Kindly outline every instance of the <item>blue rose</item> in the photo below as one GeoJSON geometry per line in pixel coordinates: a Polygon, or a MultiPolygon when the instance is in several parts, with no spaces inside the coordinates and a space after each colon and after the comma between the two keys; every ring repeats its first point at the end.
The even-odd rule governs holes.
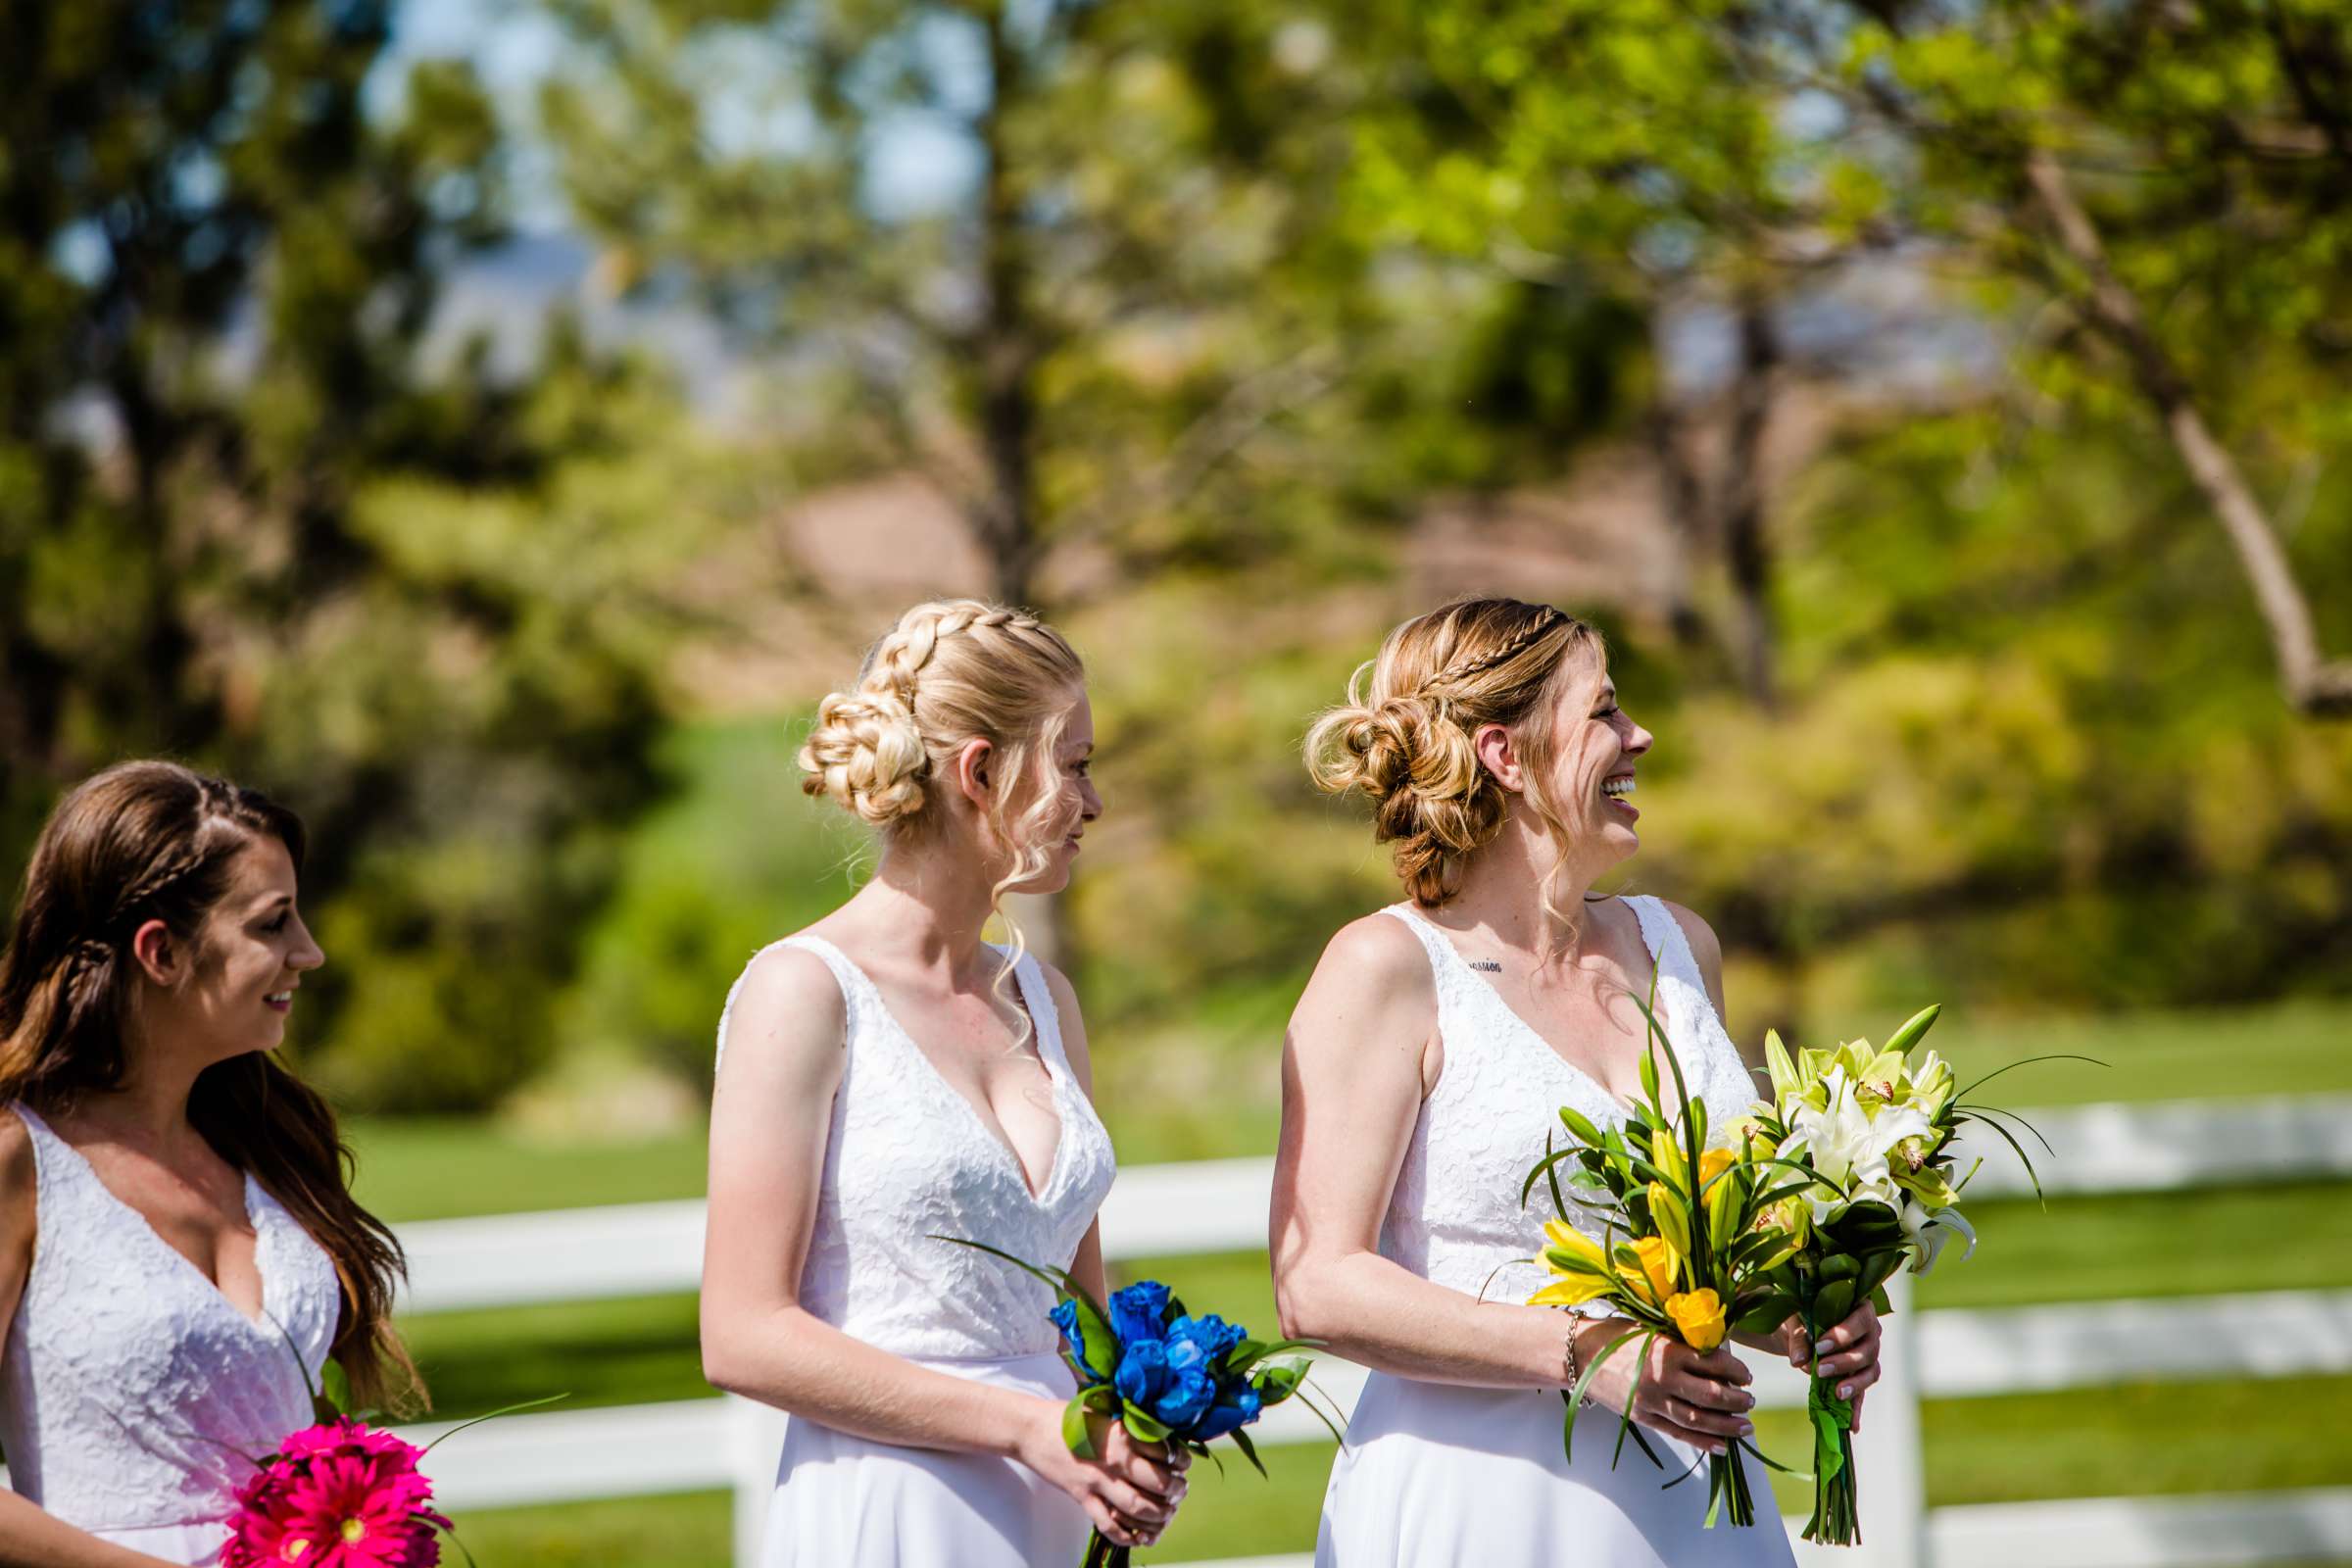
{"type": "Polygon", "coordinates": [[[1153,1416],[1173,1432],[1184,1433],[1209,1409],[1216,1394],[1216,1386],[1212,1379],[1195,1366],[1179,1370],[1170,1370],[1165,1386],[1156,1398],[1146,1406],[1153,1416]]]}
{"type": "Polygon", "coordinates": [[[1191,1436],[1197,1441],[1204,1443],[1225,1435],[1255,1420],[1262,1409],[1262,1397],[1256,1390],[1245,1384],[1237,1384],[1221,1392],[1219,1399],[1202,1417],[1200,1425],[1191,1436]]]}
{"type": "Polygon", "coordinates": [[[1148,1409],[1166,1384],[1169,1376],[1165,1347],[1157,1339],[1138,1339],[1124,1345],[1114,1380],[1116,1391],[1122,1399],[1148,1409]]]}
{"type": "Polygon", "coordinates": [[[1213,1370],[1222,1356],[1248,1336],[1240,1325],[1227,1323],[1214,1312],[1196,1317],[1179,1317],[1167,1330],[1168,1363],[1171,1368],[1199,1367],[1205,1371],[1213,1370]]]}
{"type": "Polygon", "coordinates": [[[1135,1340],[1160,1340],[1166,1336],[1166,1311],[1170,1294],[1167,1286],[1155,1280],[1143,1280],[1112,1293],[1107,1303],[1107,1314],[1113,1334],[1122,1345],[1135,1340]]]}
{"type": "Polygon", "coordinates": [[[1084,1343],[1079,1331],[1076,1302],[1064,1298],[1054,1306],[1050,1315],[1059,1332],[1066,1352],[1088,1386],[1104,1381],[1087,1369],[1084,1343]]]}

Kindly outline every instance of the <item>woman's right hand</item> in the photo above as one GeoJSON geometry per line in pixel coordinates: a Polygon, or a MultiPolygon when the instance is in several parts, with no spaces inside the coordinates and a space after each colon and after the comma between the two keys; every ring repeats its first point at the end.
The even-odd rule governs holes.
{"type": "MultiPolygon", "coordinates": [[[[1633,1389],[1636,1367],[1631,1346],[1612,1353],[1588,1390],[1589,1396],[1612,1409],[1628,1412],[1639,1423],[1713,1454],[1727,1452],[1732,1439],[1752,1437],[1753,1396],[1746,1391],[1753,1375],[1726,1345],[1704,1354],[1661,1335],[1648,1345],[1638,1392],[1633,1389]]],[[[1633,1326],[1621,1319],[1602,1319],[1579,1330],[1577,1365],[1588,1367],[1633,1326]]]]}
{"type": "Polygon", "coordinates": [[[1022,1432],[1015,1457],[1081,1504],[1100,1533],[1116,1545],[1141,1546],[1152,1544],[1173,1515],[1187,1485],[1180,1466],[1162,1447],[1138,1443],[1120,1424],[1098,1417],[1090,1422],[1099,1458],[1088,1460],[1070,1451],[1062,1432],[1063,1406],[1040,1398],[1034,1415],[1022,1432]]]}

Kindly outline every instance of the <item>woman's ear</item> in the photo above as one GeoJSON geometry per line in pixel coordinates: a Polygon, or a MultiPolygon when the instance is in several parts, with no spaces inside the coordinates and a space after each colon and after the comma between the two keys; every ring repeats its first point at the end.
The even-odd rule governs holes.
{"type": "Polygon", "coordinates": [[[168,988],[176,984],[181,975],[181,946],[162,919],[151,919],[139,925],[130,939],[129,952],[138,968],[154,983],[168,988]]]}
{"type": "Polygon", "coordinates": [[[993,766],[995,761],[993,744],[984,737],[974,737],[957,750],[953,762],[953,774],[957,790],[975,807],[985,811],[989,807],[993,791],[993,766]]]}
{"type": "Polygon", "coordinates": [[[1518,793],[1524,788],[1524,780],[1510,732],[1501,724],[1490,723],[1477,727],[1472,736],[1473,752],[1479,762],[1506,792],[1518,793]]]}

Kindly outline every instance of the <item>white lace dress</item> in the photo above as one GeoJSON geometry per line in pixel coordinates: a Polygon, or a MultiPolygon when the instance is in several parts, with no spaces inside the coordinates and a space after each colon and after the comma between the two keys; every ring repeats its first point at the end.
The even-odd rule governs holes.
{"type": "MultiPolygon", "coordinates": [[[[1065,1059],[1054,1004],[1033,957],[1014,971],[1061,1126],[1043,1191],[1032,1192],[1018,1157],[902,1030],[868,977],[832,944],[805,934],[784,943],[818,956],[832,972],[847,1002],[847,1056],[832,1111],[814,1226],[801,1284],[801,1303],[822,1320],[867,1343],[936,1370],[1066,1401],[1075,1390],[1049,1318],[1053,1294],[1034,1278],[982,1252],[927,1239],[934,1234],[979,1241],[1035,1263],[1069,1266],[1113,1179],[1111,1142],[1065,1059]]],[[[760,1559],[763,1568],[1075,1568],[1083,1553],[1090,1523],[1078,1504],[1017,1462],[982,1454],[910,1448],[865,1440],[795,1415],[788,1420],[760,1559]]]]}
{"type": "Polygon", "coordinates": [[[15,1105],[30,1136],[37,1173],[37,1231],[30,1269],[0,1358],[0,1430],[13,1489],[72,1525],[170,1563],[213,1564],[223,1542],[235,1488],[253,1473],[253,1461],[313,1421],[310,1395],[329,1348],[341,1306],[337,1279],[327,1254],[249,1173],[244,1203],[256,1235],[256,1264],[263,1281],[263,1318],[250,1320],[196,1267],[102,1183],[85,1158],[27,1107],[15,1105]]]}
{"type": "MultiPolygon", "coordinates": [[[[1592,1407],[1579,1413],[1573,1466],[1562,1456],[1562,1400],[1554,1391],[1484,1390],[1371,1373],[1329,1482],[1315,1560],[1318,1568],[1765,1568],[1793,1561],[1762,1466],[1746,1461],[1759,1514],[1754,1527],[1702,1529],[1707,1494],[1703,1474],[1668,1492],[1662,1486],[1700,1457],[1695,1449],[1645,1430],[1668,1472],[1657,1471],[1630,1443],[1612,1470],[1618,1414],[1592,1407]]],[[[1489,1300],[1523,1302],[1547,1277],[1535,1256],[1548,1204],[1517,1204],[1522,1180],[1558,1127],[1556,1107],[1569,1103],[1601,1127],[1623,1123],[1623,1105],[1550,1048],[1457,953],[1445,933],[1406,905],[1388,909],[1420,937],[1433,967],[1444,1059],[1440,1080],[1423,1104],[1383,1223],[1381,1252],[1423,1278],[1489,1300]]],[[[1713,1122],[1739,1115],[1754,1099],[1752,1081],[1715,1013],[1681,927],[1655,898],[1628,898],[1658,969],[1658,1013],[1691,1091],[1704,1099],[1713,1122]]]]}

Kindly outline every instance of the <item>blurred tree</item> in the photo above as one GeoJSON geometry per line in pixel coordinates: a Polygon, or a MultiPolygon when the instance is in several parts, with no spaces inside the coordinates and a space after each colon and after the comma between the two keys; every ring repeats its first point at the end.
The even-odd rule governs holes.
{"type": "Polygon", "coordinates": [[[1795,295],[1880,241],[1880,230],[1857,221],[1843,191],[1821,180],[1819,149],[1783,129],[1788,96],[1777,82],[1742,69],[1737,39],[1760,24],[1747,0],[1574,0],[1544,7],[1440,0],[1375,7],[1370,25],[1393,39],[1379,54],[1390,78],[1364,122],[1357,193],[1375,221],[1446,253],[1469,257],[1538,289],[1609,299],[1634,327],[1618,354],[1638,354],[1641,422],[1689,568],[1674,625],[1688,651],[1710,619],[1699,612],[1700,570],[1719,564],[1729,598],[1713,636],[1751,701],[1770,709],[1777,693],[1771,536],[1761,460],[1773,410],[1796,373],[1837,373],[1838,367],[1794,363],[1779,324],[1795,295]],[[1706,311],[1727,320],[1730,352],[1714,396],[1674,375],[1666,337],[1706,311]],[[1713,444],[1702,438],[1702,421],[1721,430],[1713,444]]]}
{"type": "Polygon", "coordinates": [[[919,472],[953,503],[987,564],[990,595],[1057,612],[1156,568],[1223,568],[1340,545],[1328,507],[1268,506],[1268,493],[1332,492],[1350,450],[1305,437],[1304,414],[1357,366],[1348,325],[1370,305],[1347,232],[1331,222],[1330,197],[1348,150],[1321,65],[1329,35],[1283,32],[1281,8],[1259,3],[1024,6],[978,0],[861,0],[846,5],[735,0],[564,0],[556,6],[579,55],[547,88],[544,113],[580,218],[607,246],[609,274],[648,290],[687,285],[748,345],[790,352],[804,371],[801,426],[776,433],[821,451],[832,473],[919,472]]]}
{"type": "MultiPolygon", "coordinates": [[[[1102,647],[1136,636],[1141,595],[1199,577],[1263,598],[1385,564],[1385,539],[1349,525],[1399,513],[1397,474],[1447,462],[1448,438],[1397,433],[1444,394],[1390,331],[1396,311],[1340,199],[1357,75],[1345,68],[1346,36],[1314,13],[1264,0],[1002,4],[987,0],[857,0],[849,5],[736,0],[560,0],[574,54],[545,92],[544,117],[580,220],[607,247],[605,275],[648,294],[686,291],[790,388],[764,438],[797,451],[805,482],[916,472],[948,500],[986,565],[985,593],[1064,619],[1104,609],[1102,647]]],[[[1121,708],[1121,689],[1107,682],[1096,693],[1108,752],[1165,751],[1124,772],[1198,787],[1181,715],[1121,708]]],[[[1056,957],[1077,957],[1062,901],[1024,916],[1056,957]]]]}
{"type": "Polygon", "coordinates": [[[1793,6],[1782,14],[1775,48],[1743,48],[1745,64],[1842,107],[1848,185],[1867,194],[1870,220],[1924,236],[2016,286],[2012,304],[2040,312],[2028,356],[2050,392],[2086,407],[2110,406],[2120,393],[2151,414],[2231,549],[2271,639],[2278,685],[2290,707],[2310,715],[2352,716],[2352,658],[2328,659],[2294,559],[2261,491],[2343,437],[2352,402],[2330,390],[2280,424],[2237,416],[2261,402],[2248,378],[2279,370],[2274,346],[2339,368],[2352,356],[2352,14],[2330,0],[2211,0],[2175,6],[2005,0],[1981,7],[1862,0],[1838,8],[1793,6]]]}
{"type": "Polygon", "coordinates": [[[416,363],[440,266],[496,233],[502,184],[493,118],[465,67],[417,66],[389,119],[363,112],[363,85],[385,44],[389,8],[362,0],[286,0],[273,4],[99,0],[0,10],[9,89],[0,96],[0,854],[11,876],[58,789],[124,754],[180,754],[273,789],[312,823],[307,887],[332,963],[305,1001],[328,1077],[374,1105],[478,1105],[529,1071],[553,1044],[550,1000],[609,869],[610,841],[658,783],[648,754],[659,716],[630,584],[647,580],[645,553],[607,505],[615,421],[654,417],[628,373],[599,368],[559,333],[542,384],[496,385],[475,353],[433,379],[416,363]]]}

